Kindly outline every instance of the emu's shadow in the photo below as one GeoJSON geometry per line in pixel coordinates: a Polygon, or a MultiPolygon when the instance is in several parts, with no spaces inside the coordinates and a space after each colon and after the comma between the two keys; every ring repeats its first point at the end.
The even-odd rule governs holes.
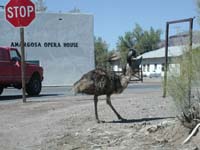
{"type": "Polygon", "coordinates": [[[116,120],[113,121],[109,121],[105,123],[133,123],[148,122],[153,121],[167,119],[174,118],[176,117],[154,117],[152,118],[148,118],[134,119],[130,119],[120,120],[114,121],[116,120]]]}

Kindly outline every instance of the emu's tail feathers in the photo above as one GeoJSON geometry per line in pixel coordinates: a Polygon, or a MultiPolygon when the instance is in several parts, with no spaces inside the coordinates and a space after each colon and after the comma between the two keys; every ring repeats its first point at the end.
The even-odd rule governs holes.
{"type": "Polygon", "coordinates": [[[81,78],[81,79],[74,83],[73,88],[74,94],[81,93],[87,93],[87,92],[91,87],[91,86],[93,83],[93,81],[89,80],[86,78],[81,78]]]}
{"type": "Polygon", "coordinates": [[[73,93],[75,96],[78,92],[79,93],[80,80],[79,80],[75,82],[72,88],[73,93]]]}

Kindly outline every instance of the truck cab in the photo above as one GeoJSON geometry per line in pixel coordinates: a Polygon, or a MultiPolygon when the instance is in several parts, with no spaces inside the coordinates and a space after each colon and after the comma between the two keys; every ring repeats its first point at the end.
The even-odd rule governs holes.
{"type": "MultiPolygon", "coordinates": [[[[8,47],[0,47],[0,94],[2,93],[4,88],[11,87],[18,88],[16,89],[21,89],[22,87],[21,65],[21,58],[20,54],[16,48],[8,47]]],[[[43,76],[43,69],[42,67],[38,65],[25,62],[25,74],[26,90],[27,94],[31,96],[37,95],[41,92],[43,76]]]]}

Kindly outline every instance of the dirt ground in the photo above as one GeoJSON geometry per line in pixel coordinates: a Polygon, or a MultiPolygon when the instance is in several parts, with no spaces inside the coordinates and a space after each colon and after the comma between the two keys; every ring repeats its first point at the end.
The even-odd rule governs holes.
{"type": "Polygon", "coordinates": [[[200,147],[200,135],[198,132],[187,144],[183,145],[181,144],[187,137],[190,131],[182,126],[175,117],[177,114],[174,104],[170,97],[162,98],[161,91],[134,93],[135,92],[124,92],[124,93],[112,96],[112,103],[120,114],[128,120],[124,122],[119,121],[115,115],[106,103],[104,96],[100,97],[98,105],[99,118],[106,121],[103,123],[99,124],[95,121],[93,97],[84,95],[53,98],[44,99],[30,102],[23,104],[21,100],[12,102],[8,101],[2,102],[0,104],[0,150],[91,150],[170,150],[174,149],[187,150],[198,150],[200,147]]]}

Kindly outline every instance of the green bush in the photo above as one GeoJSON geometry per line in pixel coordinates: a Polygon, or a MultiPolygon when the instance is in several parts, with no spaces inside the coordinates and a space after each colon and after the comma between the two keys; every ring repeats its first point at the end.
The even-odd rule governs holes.
{"type": "Polygon", "coordinates": [[[197,123],[197,119],[200,119],[200,115],[199,114],[200,110],[195,109],[196,112],[193,111],[195,106],[197,106],[197,102],[199,105],[200,99],[200,90],[199,92],[200,84],[200,48],[196,48],[191,51],[187,50],[182,50],[184,51],[182,56],[174,60],[173,59],[173,63],[180,64],[179,66],[181,67],[177,68],[173,68],[169,69],[169,74],[167,84],[168,84],[167,89],[168,92],[174,101],[177,107],[177,109],[181,112],[183,120],[190,123],[192,122],[193,124],[193,119],[195,119],[197,123]]]}

